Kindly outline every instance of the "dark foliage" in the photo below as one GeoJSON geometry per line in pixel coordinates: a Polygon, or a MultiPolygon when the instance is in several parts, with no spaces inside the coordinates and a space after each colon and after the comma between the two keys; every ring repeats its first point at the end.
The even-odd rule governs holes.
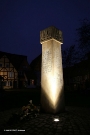
{"type": "Polygon", "coordinates": [[[76,29],[78,37],[77,41],[78,45],[79,53],[79,58],[80,56],[82,61],[83,60],[87,58],[87,53],[89,53],[90,51],[90,21],[89,21],[86,19],[85,19],[81,22],[81,26],[77,29],[76,29]]]}
{"type": "Polygon", "coordinates": [[[77,61],[78,57],[77,59],[77,52],[75,48],[75,45],[73,45],[69,47],[65,50],[63,51],[62,52],[63,66],[65,67],[69,67],[74,65],[77,61]]]}

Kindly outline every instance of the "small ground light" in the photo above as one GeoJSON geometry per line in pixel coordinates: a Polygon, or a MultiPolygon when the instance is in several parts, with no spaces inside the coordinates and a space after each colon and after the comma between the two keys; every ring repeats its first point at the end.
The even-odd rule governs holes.
{"type": "Polygon", "coordinates": [[[57,116],[58,117],[54,117],[54,121],[58,122],[59,121],[59,117],[57,116]]]}
{"type": "Polygon", "coordinates": [[[58,118],[54,118],[54,121],[59,121],[59,119],[58,118]]]}

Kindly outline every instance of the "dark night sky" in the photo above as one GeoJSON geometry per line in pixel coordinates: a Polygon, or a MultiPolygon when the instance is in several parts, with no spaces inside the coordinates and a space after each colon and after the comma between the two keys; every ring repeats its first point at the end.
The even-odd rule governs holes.
{"type": "Polygon", "coordinates": [[[0,51],[4,51],[6,52],[24,55],[28,55],[28,61],[29,63],[41,53],[40,36],[40,30],[44,30],[43,29],[53,25],[62,30],[63,34],[64,43],[62,46],[63,49],[73,44],[74,44],[76,37],[76,30],[80,25],[80,21],[86,18],[90,21],[90,0],[0,0],[0,51]]]}

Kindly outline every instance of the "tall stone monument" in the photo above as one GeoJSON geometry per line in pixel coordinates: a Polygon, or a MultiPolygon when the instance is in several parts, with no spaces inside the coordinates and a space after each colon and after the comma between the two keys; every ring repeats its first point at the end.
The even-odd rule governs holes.
{"type": "Polygon", "coordinates": [[[62,62],[61,45],[63,43],[62,32],[58,29],[52,26],[53,27],[50,27],[41,31],[40,32],[40,42],[42,45],[42,57],[41,74],[41,105],[43,110],[48,113],[54,113],[52,114],[58,113],[64,111],[64,106],[65,108],[64,101],[64,96],[63,81],[63,77],[62,62]]]}

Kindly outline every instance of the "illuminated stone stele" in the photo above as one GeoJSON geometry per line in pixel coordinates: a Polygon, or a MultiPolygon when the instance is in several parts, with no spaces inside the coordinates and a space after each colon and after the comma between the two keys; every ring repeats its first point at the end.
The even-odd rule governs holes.
{"type": "Polygon", "coordinates": [[[64,111],[65,107],[64,102],[64,97],[63,80],[63,76],[62,63],[61,46],[62,42],[63,44],[62,33],[62,32],[53,26],[41,31],[40,32],[40,42],[42,45],[42,56],[41,73],[41,105],[43,110],[48,113],[58,113],[64,111]]]}

